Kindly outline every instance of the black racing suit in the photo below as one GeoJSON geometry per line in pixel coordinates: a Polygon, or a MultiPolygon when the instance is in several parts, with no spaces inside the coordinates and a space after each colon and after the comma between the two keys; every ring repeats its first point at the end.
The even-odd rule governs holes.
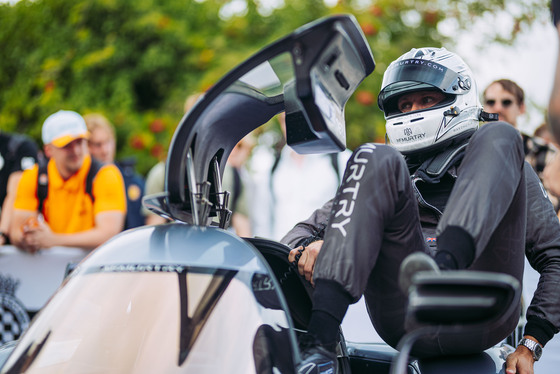
{"type": "MultiPolygon", "coordinates": [[[[527,313],[525,333],[534,336],[544,345],[557,333],[560,325],[560,223],[544,190],[532,168],[525,164],[521,139],[518,132],[510,125],[499,122],[485,125],[476,131],[459,157],[447,157],[448,165],[437,165],[443,173],[434,175],[421,168],[411,173],[402,155],[390,146],[371,144],[361,145],[349,160],[342,183],[334,199],[313,213],[309,219],[296,225],[281,241],[291,247],[296,247],[328,222],[324,235],[324,242],[314,269],[314,283],[322,280],[338,283],[355,303],[364,294],[370,319],[382,339],[395,348],[403,334],[406,298],[397,285],[400,262],[411,252],[424,251],[433,255],[436,250],[436,239],[448,226],[461,227],[473,238],[475,247],[474,260],[468,269],[511,274],[522,283],[525,254],[530,264],[540,273],[540,281],[527,313]]],[[[517,325],[520,308],[505,323],[480,331],[467,332],[460,336],[436,336],[416,344],[413,353],[418,356],[478,352],[498,343],[511,333],[517,325]]]]}

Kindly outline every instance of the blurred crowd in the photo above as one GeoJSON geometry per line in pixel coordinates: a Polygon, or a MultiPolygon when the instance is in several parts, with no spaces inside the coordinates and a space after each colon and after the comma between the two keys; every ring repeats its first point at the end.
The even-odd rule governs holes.
{"type": "MultiPolygon", "coordinates": [[[[29,253],[55,246],[65,246],[92,249],[121,231],[144,225],[162,224],[169,221],[142,206],[142,196],[163,192],[166,168],[164,160],[155,164],[145,177],[136,171],[134,159],[115,159],[117,149],[115,129],[110,120],[100,113],[88,113],[84,115],[71,111],[61,110],[45,119],[42,129],[42,150],[25,134],[0,133],[0,202],[1,206],[0,227],[0,244],[12,244],[29,253]]],[[[341,181],[341,175],[351,154],[349,150],[333,154],[298,154],[285,144],[285,117],[281,114],[272,120],[266,131],[247,135],[235,147],[228,158],[222,181],[223,189],[230,192],[229,208],[232,212],[230,229],[243,237],[261,237],[279,241],[295,224],[307,218],[315,208],[333,197],[341,181]],[[314,180],[313,184],[300,182],[304,180],[314,180]]],[[[526,160],[538,174],[553,205],[558,213],[560,206],[560,164],[559,145],[550,132],[548,123],[541,123],[532,134],[520,133],[524,141],[526,160]]],[[[481,99],[485,111],[496,114],[517,129],[526,110],[524,90],[515,82],[508,79],[500,79],[489,84],[483,92],[481,99]]],[[[194,94],[186,100],[184,109],[187,113],[202,95],[194,94]]]]}
{"type": "MultiPolygon", "coordinates": [[[[19,251],[32,254],[55,247],[67,247],[93,250],[122,231],[146,225],[166,224],[170,220],[151,211],[142,204],[143,197],[165,192],[166,161],[155,163],[145,176],[136,171],[134,158],[118,158],[116,132],[111,120],[102,113],[81,113],[63,109],[45,118],[42,127],[42,148],[25,134],[11,134],[0,131],[0,245],[12,245],[19,251]]],[[[227,160],[222,179],[223,190],[230,193],[228,208],[232,211],[229,229],[242,237],[257,237],[280,241],[297,223],[307,219],[316,209],[334,197],[341,183],[346,165],[352,154],[350,150],[329,154],[298,154],[286,144],[286,118],[282,112],[266,126],[246,135],[232,150],[227,160]]],[[[496,79],[485,88],[480,98],[485,112],[492,113],[518,130],[523,142],[526,162],[534,169],[542,183],[542,189],[560,219],[560,146],[553,133],[560,134],[559,117],[544,115],[545,121],[537,126],[531,135],[523,132],[526,108],[524,89],[511,79],[496,79]]],[[[187,97],[183,112],[188,113],[203,95],[198,93],[187,97]]],[[[560,69],[554,92],[560,92],[560,69]]],[[[492,121],[480,126],[494,126],[492,121]]]]}

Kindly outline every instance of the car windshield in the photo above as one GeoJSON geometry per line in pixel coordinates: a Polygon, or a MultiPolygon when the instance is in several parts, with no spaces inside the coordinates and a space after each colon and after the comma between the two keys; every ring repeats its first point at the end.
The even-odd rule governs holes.
{"type": "MultiPolygon", "coordinates": [[[[52,373],[177,373],[181,372],[212,373],[255,373],[253,345],[257,330],[266,322],[266,312],[253,296],[262,293],[265,282],[255,282],[254,275],[240,273],[234,270],[174,268],[170,265],[154,271],[154,265],[125,265],[109,267],[71,280],[41,312],[41,317],[26,333],[1,372],[52,373]],[[234,346],[227,342],[226,336],[236,336],[237,340],[234,346]],[[99,328],[99,321],[103,321],[103,329],[99,328]]],[[[266,295],[270,299],[276,293],[266,295]]]]}

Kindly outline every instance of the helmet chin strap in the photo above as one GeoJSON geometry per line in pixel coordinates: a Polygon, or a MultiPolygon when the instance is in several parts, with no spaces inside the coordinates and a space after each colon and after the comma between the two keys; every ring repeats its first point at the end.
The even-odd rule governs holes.
{"type": "Polygon", "coordinates": [[[491,121],[498,121],[499,117],[498,113],[490,113],[486,112],[483,110],[481,110],[479,116],[479,120],[482,121],[488,122],[491,121]]]}
{"type": "MultiPolygon", "coordinates": [[[[492,121],[498,121],[499,117],[500,116],[496,113],[492,113],[486,112],[485,111],[481,109],[478,118],[481,121],[487,122],[492,121]]],[[[451,108],[443,113],[444,116],[451,116],[455,117],[459,115],[460,111],[455,107],[451,107],[451,108]]]]}
{"type": "MultiPolygon", "coordinates": [[[[498,119],[498,113],[488,113],[481,109],[479,114],[478,115],[478,120],[481,121],[488,122],[493,121],[497,121],[498,119]]],[[[445,116],[450,116],[457,117],[461,111],[456,108],[458,107],[452,107],[442,113],[445,116]]]]}

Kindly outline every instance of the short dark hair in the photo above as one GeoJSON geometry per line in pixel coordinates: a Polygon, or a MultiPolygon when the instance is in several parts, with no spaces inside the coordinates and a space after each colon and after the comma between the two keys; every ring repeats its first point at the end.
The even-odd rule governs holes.
{"type": "Polygon", "coordinates": [[[520,105],[524,104],[524,92],[522,88],[518,84],[511,80],[507,79],[500,79],[496,80],[487,86],[483,93],[483,98],[487,98],[486,97],[487,88],[496,83],[501,85],[504,90],[514,95],[517,101],[517,104],[520,105]]]}

